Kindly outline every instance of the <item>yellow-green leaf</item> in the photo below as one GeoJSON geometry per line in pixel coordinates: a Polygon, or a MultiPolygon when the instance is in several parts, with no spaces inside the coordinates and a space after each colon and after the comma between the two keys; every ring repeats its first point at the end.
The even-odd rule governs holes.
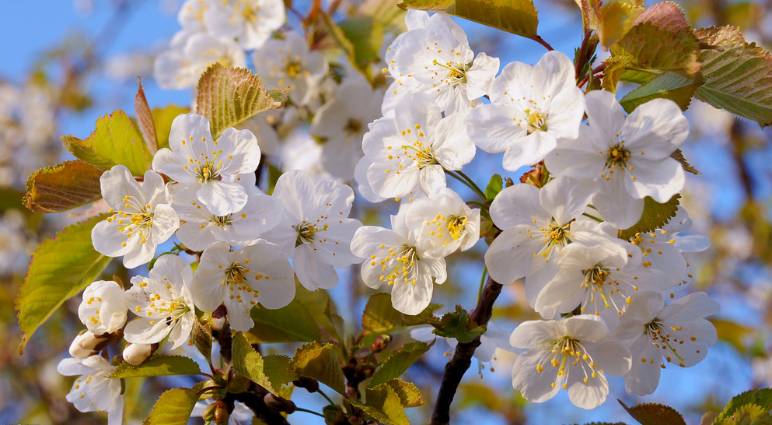
{"type": "Polygon", "coordinates": [[[595,11],[591,14],[590,22],[596,22],[594,27],[598,32],[599,40],[602,45],[608,48],[618,41],[629,31],[638,15],[644,11],[644,2],[640,0],[614,0],[605,2],[601,2],[597,0],[589,0],[589,7],[595,11]]]}
{"type": "Polygon", "coordinates": [[[387,385],[383,385],[373,388],[369,388],[366,390],[364,407],[360,405],[359,407],[369,416],[381,423],[389,425],[409,425],[409,421],[404,411],[404,407],[399,396],[393,388],[387,385]]]}
{"type": "Polygon", "coordinates": [[[394,379],[401,377],[403,373],[427,351],[431,348],[431,344],[417,342],[406,344],[397,351],[393,353],[385,360],[381,362],[379,366],[375,371],[367,387],[374,387],[394,379]]]}
{"type": "Polygon", "coordinates": [[[538,18],[537,11],[532,0],[402,0],[399,6],[405,8],[440,11],[444,12],[505,31],[530,38],[534,38],[537,34],[538,18]]]}
{"type": "Polygon", "coordinates": [[[702,64],[702,73],[705,83],[697,89],[697,97],[714,106],[756,121],[762,126],[772,125],[772,54],[754,43],[740,42],[741,35],[727,27],[719,27],[696,32],[705,47],[699,51],[699,57],[702,64]]]}
{"type": "Polygon", "coordinates": [[[319,344],[317,341],[298,348],[292,360],[291,364],[292,368],[298,376],[313,378],[325,384],[336,391],[341,394],[345,394],[345,379],[341,369],[341,359],[337,348],[332,344],[319,344]]]}
{"type": "MultiPolygon", "coordinates": [[[[732,398],[719,415],[714,423],[718,425],[730,424],[729,419],[733,417],[743,406],[754,405],[762,407],[768,416],[772,408],[772,389],[768,388],[763,388],[742,393],[732,398]]],[[[739,425],[747,422],[736,422],[739,425]]],[[[763,424],[763,421],[758,424],[763,424]]]]}
{"type": "Polygon", "coordinates": [[[254,350],[242,333],[236,333],[233,338],[232,353],[232,361],[234,370],[239,374],[247,378],[266,389],[273,392],[272,384],[264,372],[264,362],[261,354],[254,350]]]}
{"type": "Polygon", "coordinates": [[[618,234],[620,238],[628,240],[632,238],[638,233],[650,232],[660,228],[667,224],[676,214],[679,203],[680,195],[676,194],[667,203],[658,203],[648,196],[644,198],[644,206],[641,218],[638,222],[629,228],[620,230],[618,234]]]}
{"type": "Polygon", "coordinates": [[[406,315],[394,309],[392,305],[390,294],[384,293],[377,293],[369,298],[364,310],[362,318],[362,326],[365,333],[383,334],[399,328],[429,323],[435,319],[432,313],[440,306],[435,304],[428,306],[425,310],[416,315],[406,315]]]}
{"type": "Polygon", "coordinates": [[[187,357],[179,356],[175,356],[155,355],[140,365],[134,366],[125,363],[118,365],[112,375],[113,378],[130,378],[179,375],[196,375],[200,374],[200,370],[196,362],[187,357]]]}
{"type": "Polygon", "coordinates": [[[65,162],[51,167],[39,169],[30,176],[27,182],[27,188],[24,198],[24,205],[30,210],[40,212],[61,212],[101,199],[100,178],[102,171],[92,165],[79,160],[65,162]]]}
{"type": "Polygon", "coordinates": [[[289,384],[297,377],[291,366],[291,359],[286,356],[274,354],[263,357],[264,366],[263,364],[264,373],[270,381],[274,389],[279,390],[285,385],[289,384]]]}
{"type": "Polygon", "coordinates": [[[159,148],[168,148],[169,144],[169,136],[173,120],[179,115],[191,112],[189,108],[175,105],[169,105],[164,107],[151,109],[158,147],[159,148]]]}
{"type": "Polygon", "coordinates": [[[68,299],[76,295],[99,276],[111,259],[100,254],[93,249],[91,242],[91,230],[96,223],[104,219],[103,215],[65,227],[56,236],[41,243],[34,252],[16,304],[20,328],[24,334],[20,347],[21,351],[33,333],[68,299]]]}
{"type": "Polygon", "coordinates": [[[199,397],[193,389],[175,388],[164,392],[156,402],[149,415],[144,422],[145,425],[187,425],[192,410],[199,397]]]}
{"type": "Polygon", "coordinates": [[[390,381],[382,385],[387,385],[391,387],[399,397],[403,406],[408,407],[417,407],[423,405],[424,401],[420,390],[414,383],[398,378],[390,381]]]}
{"type": "Polygon", "coordinates": [[[734,321],[723,319],[714,318],[710,320],[716,328],[718,339],[730,345],[740,353],[746,353],[748,350],[748,341],[756,332],[753,327],[741,324],[734,321]]]}
{"type": "Polygon", "coordinates": [[[135,122],[123,111],[119,110],[100,118],[96,121],[96,130],[84,140],[71,136],[63,136],[62,140],[65,146],[74,156],[103,170],[108,169],[117,164],[123,164],[136,176],[143,175],[151,166],[152,157],[135,122]]]}
{"type": "Polygon", "coordinates": [[[276,108],[281,105],[276,102],[269,92],[264,89],[262,83],[258,77],[247,69],[228,67],[218,63],[212,65],[203,73],[198,82],[197,88],[196,109],[198,113],[204,115],[209,119],[212,135],[216,138],[224,129],[238,125],[262,111],[276,108]]]}

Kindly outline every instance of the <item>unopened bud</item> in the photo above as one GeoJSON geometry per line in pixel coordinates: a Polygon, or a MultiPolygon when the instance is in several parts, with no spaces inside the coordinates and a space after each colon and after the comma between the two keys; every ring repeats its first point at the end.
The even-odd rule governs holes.
{"type": "Polygon", "coordinates": [[[309,392],[314,392],[318,391],[319,387],[318,381],[314,379],[306,377],[300,377],[292,383],[297,387],[304,388],[309,392]]]}
{"type": "Polygon", "coordinates": [[[224,305],[221,305],[216,309],[212,313],[210,324],[212,331],[221,331],[225,325],[225,317],[227,313],[227,310],[224,305]]]}
{"type": "Polygon", "coordinates": [[[84,358],[88,357],[96,352],[99,345],[108,339],[108,335],[101,336],[97,336],[90,331],[85,331],[75,337],[69,348],[69,353],[72,357],[79,358],[84,358]]]}
{"type": "Polygon", "coordinates": [[[214,421],[216,425],[227,425],[229,418],[229,414],[226,403],[222,400],[217,400],[214,404],[214,421]]]}
{"type": "Polygon", "coordinates": [[[123,351],[122,355],[125,362],[133,366],[137,366],[144,362],[148,358],[149,358],[153,351],[153,345],[149,344],[140,344],[130,343],[123,351]]]}

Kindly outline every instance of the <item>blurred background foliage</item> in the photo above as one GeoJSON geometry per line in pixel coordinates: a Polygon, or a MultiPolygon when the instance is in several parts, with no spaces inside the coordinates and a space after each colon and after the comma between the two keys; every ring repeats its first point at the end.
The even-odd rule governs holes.
{"type": "MultiPolygon", "coordinates": [[[[86,0],[50,0],[46,2],[3,2],[0,6],[0,132],[0,341],[0,423],[83,424],[103,421],[96,415],[78,413],[64,398],[71,382],[57,375],[55,366],[79,328],[76,297],[65,304],[19,354],[20,335],[13,306],[31,253],[37,243],[65,225],[89,214],[83,210],[45,216],[29,212],[20,205],[26,177],[34,170],[67,157],[58,138],[64,134],[87,135],[97,117],[116,108],[131,110],[136,75],[143,77],[150,105],[190,104],[190,91],[163,92],[152,81],[152,59],[177,28],[175,16],[180,1],[86,0]]],[[[722,305],[722,313],[714,321],[721,340],[704,362],[690,369],[669,369],[655,394],[637,399],[623,393],[621,382],[613,382],[611,400],[594,412],[574,408],[562,395],[542,405],[528,405],[511,390],[508,371],[496,370],[495,364],[473,366],[460,389],[455,406],[457,423],[540,424],[629,420],[614,398],[633,404],[644,401],[666,402],[686,415],[689,423],[697,423],[705,412],[718,410],[732,395],[751,388],[772,386],[772,307],[772,130],[693,100],[688,113],[692,127],[690,140],[683,150],[702,175],[690,176],[683,204],[692,217],[697,230],[708,235],[714,244],[709,251],[690,258],[697,288],[710,292],[722,305]]],[[[772,18],[766,1],[685,0],[679,2],[694,25],[730,24],[741,28],[747,39],[772,48],[772,18]]],[[[543,36],[558,49],[570,54],[581,39],[581,17],[573,0],[536,0],[543,36]]],[[[482,264],[482,243],[476,249],[454,257],[447,284],[438,287],[437,302],[445,302],[449,311],[457,303],[469,308],[475,301],[482,264]]],[[[514,59],[534,63],[544,50],[532,41],[463,21],[474,50],[500,56],[503,63],[514,59]]],[[[358,282],[357,273],[347,273],[342,284],[331,294],[350,334],[358,329],[361,311],[372,292],[358,282]]],[[[438,342],[430,353],[408,371],[408,378],[422,386],[425,395],[433,395],[451,348],[438,342]]],[[[164,379],[134,380],[126,387],[129,418],[139,423],[162,390],[174,383],[164,379]]],[[[504,297],[496,304],[493,321],[508,332],[518,322],[534,316],[522,297],[522,286],[506,286],[504,297]]],[[[343,0],[337,9],[344,12],[384,7],[397,32],[402,14],[389,0],[369,0],[365,5],[343,0]]],[[[474,162],[468,172],[482,185],[493,172],[502,172],[497,161],[481,153],[483,159],[474,162]]],[[[356,214],[369,224],[382,222],[392,210],[358,202],[356,214]]],[[[416,423],[424,423],[431,412],[432,399],[411,413],[416,423]]],[[[128,272],[114,262],[108,272],[127,283],[128,272]]],[[[292,9],[308,10],[306,2],[296,1],[292,9]]]]}

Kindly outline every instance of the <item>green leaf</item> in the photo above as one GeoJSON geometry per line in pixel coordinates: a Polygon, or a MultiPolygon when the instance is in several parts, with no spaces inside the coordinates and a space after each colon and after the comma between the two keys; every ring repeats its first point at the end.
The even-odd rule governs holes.
{"type": "Polygon", "coordinates": [[[41,243],[34,252],[28,271],[16,303],[19,325],[24,334],[20,347],[21,351],[33,333],[67,300],[76,295],[99,276],[111,259],[100,254],[93,249],[91,242],[91,230],[97,222],[105,219],[105,215],[100,215],[79,223],[65,227],[56,236],[41,243]]]}
{"type": "Polygon", "coordinates": [[[337,348],[332,344],[322,344],[314,342],[298,348],[292,360],[291,364],[292,368],[298,376],[313,378],[325,384],[336,391],[341,394],[345,394],[345,379],[341,369],[341,359],[337,348]]]}
{"type": "Polygon", "coordinates": [[[232,361],[234,370],[239,374],[247,378],[266,389],[273,392],[273,385],[264,372],[264,362],[262,356],[256,351],[252,347],[242,333],[236,333],[233,338],[232,349],[232,361]]]}
{"type": "Polygon", "coordinates": [[[693,166],[689,163],[681,149],[676,149],[671,155],[671,157],[680,163],[684,169],[686,171],[693,174],[698,175],[700,174],[699,170],[698,170],[693,166]]]}
{"type": "Polygon", "coordinates": [[[273,388],[277,390],[290,383],[297,378],[297,377],[291,366],[291,359],[286,356],[273,354],[263,357],[263,369],[265,374],[272,384],[273,388]]]}
{"type": "Polygon", "coordinates": [[[158,146],[158,148],[168,148],[169,144],[169,138],[172,121],[179,115],[191,112],[189,108],[175,105],[169,105],[164,107],[152,109],[152,115],[158,146]]]}
{"type": "Polygon", "coordinates": [[[162,394],[153,407],[149,415],[144,422],[145,425],[187,425],[192,410],[199,398],[195,391],[191,389],[179,388],[175,388],[166,391],[162,394]]]}
{"type": "Polygon", "coordinates": [[[180,375],[197,375],[201,373],[197,363],[188,357],[178,356],[155,355],[140,365],[134,366],[125,363],[118,365],[112,375],[113,378],[126,378],[147,377],[180,375]]]}
{"type": "Polygon", "coordinates": [[[290,304],[280,309],[271,310],[258,306],[252,310],[251,316],[255,324],[250,333],[262,342],[308,342],[318,340],[340,340],[342,320],[337,314],[334,304],[325,290],[309,291],[302,286],[296,283],[296,296],[290,304]]]}
{"type": "Polygon", "coordinates": [[[620,101],[625,110],[629,113],[640,105],[656,98],[664,98],[672,100],[683,110],[687,109],[693,95],[700,83],[698,79],[689,77],[676,72],[668,71],[655,77],[650,81],[636,88],[623,97],[620,101]]]}
{"type": "Polygon", "coordinates": [[[117,110],[111,114],[99,118],[96,123],[96,130],[84,140],[71,136],[63,136],[62,140],[66,148],[76,157],[100,169],[106,170],[117,164],[123,164],[136,176],[140,176],[151,167],[152,156],[145,144],[138,128],[132,119],[121,110],[117,110]]]}
{"type": "Polygon", "coordinates": [[[715,423],[720,424],[731,417],[743,406],[753,404],[765,408],[768,412],[772,407],[772,389],[768,388],[752,390],[737,395],[730,400],[716,419],[715,423]]]}
{"type": "Polygon", "coordinates": [[[415,342],[406,344],[383,361],[380,364],[373,374],[368,386],[371,388],[402,376],[405,371],[428,351],[432,344],[428,344],[420,342],[415,342]]]}
{"type": "Polygon", "coordinates": [[[381,385],[387,385],[391,387],[399,397],[403,406],[408,407],[417,407],[423,405],[424,401],[420,390],[414,383],[398,378],[389,381],[385,384],[381,385]]]}
{"type": "Polygon", "coordinates": [[[699,57],[702,64],[702,74],[705,82],[697,91],[698,98],[714,106],[756,121],[762,126],[772,125],[772,54],[754,43],[739,42],[741,37],[726,27],[718,27],[697,32],[701,42],[709,47],[699,50],[699,57]]]}
{"type": "Polygon", "coordinates": [[[368,408],[362,408],[365,413],[382,423],[396,425],[409,425],[409,421],[405,413],[401,398],[393,388],[387,385],[381,385],[374,388],[367,388],[365,395],[365,404],[368,408]]]}
{"type": "Polygon", "coordinates": [[[530,38],[535,38],[537,34],[538,18],[537,11],[532,0],[402,0],[399,6],[403,8],[409,8],[423,10],[441,11],[485,25],[530,38]]]}
{"type": "Polygon", "coordinates": [[[753,327],[745,325],[730,320],[713,318],[709,320],[712,322],[716,329],[718,339],[730,345],[740,353],[748,353],[748,340],[756,331],[753,327]]]}
{"type": "Polygon", "coordinates": [[[720,422],[716,422],[717,425],[768,425],[772,424],[772,417],[770,414],[770,407],[762,407],[755,404],[746,404],[741,406],[728,418],[720,422]]]}
{"type": "Polygon", "coordinates": [[[654,403],[649,403],[641,404],[631,407],[626,406],[621,400],[619,402],[630,415],[643,425],[686,425],[684,420],[680,413],[668,406],[654,403]]]}
{"type": "Polygon", "coordinates": [[[211,361],[212,345],[212,337],[209,324],[204,325],[198,320],[196,320],[191,331],[191,339],[199,352],[209,361],[211,361]]]}
{"type": "Polygon", "coordinates": [[[625,63],[625,67],[647,71],[655,75],[667,71],[672,71],[691,76],[696,74],[699,70],[699,65],[697,53],[698,42],[690,31],[685,31],[673,33],[659,28],[650,23],[643,23],[635,26],[615,45],[611,49],[612,55],[625,63]]]}
{"type": "Polygon", "coordinates": [[[342,32],[351,44],[353,51],[354,64],[360,69],[364,69],[371,64],[380,60],[380,51],[384,36],[384,29],[382,25],[372,17],[368,16],[360,16],[345,19],[338,24],[342,32]]]}
{"type": "Polygon", "coordinates": [[[493,201],[498,193],[502,190],[503,186],[503,180],[502,176],[498,174],[494,174],[489,181],[486,187],[485,192],[486,199],[489,201],[493,201]]]}
{"type": "Polygon", "coordinates": [[[392,307],[391,298],[390,294],[384,293],[378,293],[373,295],[369,298],[364,310],[362,318],[362,325],[364,333],[381,334],[388,333],[392,331],[403,327],[431,323],[435,318],[432,313],[440,306],[435,304],[429,306],[417,315],[406,315],[396,310],[392,307]]]}
{"type": "Polygon", "coordinates": [[[631,239],[638,233],[650,232],[663,227],[676,215],[679,203],[680,195],[676,194],[667,203],[658,203],[648,196],[644,198],[644,205],[642,215],[639,221],[629,228],[618,231],[618,237],[627,240],[631,239]]]}
{"type": "Polygon", "coordinates": [[[4,212],[8,210],[15,209],[22,209],[24,206],[23,197],[23,193],[22,193],[11,187],[0,187],[0,212],[4,212]]]}
{"type": "Polygon", "coordinates": [[[224,129],[238,125],[262,111],[276,108],[281,105],[276,102],[269,92],[264,89],[262,83],[258,77],[247,69],[227,67],[219,63],[215,63],[204,72],[198,81],[196,103],[196,111],[209,119],[212,135],[216,138],[224,129]]]}
{"type": "Polygon", "coordinates": [[[38,212],[61,212],[101,199],[100,178],[102,171],[87,163],[79,160],[65,162],[51,167],[39,169],[30,176],[27,182],[27,188],[24,198],[24,204],[28,209],[38,212]]]}
{"type": "Polygon", "coordinates": [[[639,0],[615,0],[601,2],[591,0],[587,2],[590,8],[592,8],[596,11],[590,16],[591,25],[598,31],[600,43],[607,48],[611,46],[621,39],[630,29],[633,25],[637,16],[644,11],[644,2],[639,0]]]}
{"type": "Polygon", "coordinates": [[[462,343],[466,343],[470,342],[484,333],[487,327],[480,326],[472,322],[466,310],[459,305],[456,305],[456,310],[443,315],[439,322],[434,324],[435,328],[433,332],[437,335],[448,338],[453,338],[462,343]]]}

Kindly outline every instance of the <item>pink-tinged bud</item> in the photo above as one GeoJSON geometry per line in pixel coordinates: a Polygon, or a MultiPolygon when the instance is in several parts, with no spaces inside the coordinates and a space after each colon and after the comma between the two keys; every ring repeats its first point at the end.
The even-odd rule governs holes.
{"type": "Polygon", "coordinates": [[[124,349],[122,355],[125,362],[133,366],[137,366],[144,362],[148,358],[149,358],[153,351],[153,346],[150,344],[137,344],[131,343],[124,349]]]}
{"type": "Polygon", "coordinates": [[[96,352],[99,345],[107,340],[109,336],[108,335],[100,336],[96,336],[90,331],[85,331],[75,337],[69,348],[69,353],[72,357],[79,358],[85,358],[90,356],[96,352]]]}
{"type": "Polygon", "coordinates": [[[225,316],[217,316],[213,314],[211,319],[210,322],[211,329],[214,331],[221,331],[223,328],[225,324],[226,319],[225,316]]]}

